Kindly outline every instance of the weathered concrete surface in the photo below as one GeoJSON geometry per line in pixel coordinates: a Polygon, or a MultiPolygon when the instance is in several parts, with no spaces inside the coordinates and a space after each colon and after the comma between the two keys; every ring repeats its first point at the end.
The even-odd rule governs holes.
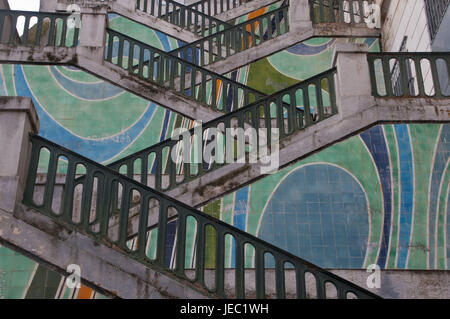
{"type": "MultiPolygon", "coordinates": [[[[450,271],[446,270],[380,270],[380,288],[367,288],[367,278],[371,274],[364,269],[325,269],[357,285],[365,288],[383,298],[394,299],[450,299],[450,271]]],[[[285,269],[285,284],[286,298],[291,299],[296,299],[296,279],[295,271],[290,269],[285,269]]],[[[255,298],[255,269],[245,269],[245,294],[246,298],[255,298]]],[[[266,269],[265,274],[266,297],[275,299],[276,295],[275,274],[274,269],[266,269]]],[[[227,298],[234,297],[235,281],[235,273],[234,269],[225,269],[225,290],[227,298]]],[[[315,282],[312,276],[305,277],[306,285],[306,294],[307,298],[316,299],[316,289],[315,282]]],[[[205,270],[205,282],[214,288],[214,270],[205,270]]],[[[330,287],[326,292],[327,299],[333,299],[337,298],[336,291],[330,287]]],[[[185,271],[189,276],[193,276],[193,271],[185,271]]]]}
{"type": "Polygon", "coordinates": [[[63,273],[71,263],[81,266],[81,277],[90,285],[106,291],[115,296],[122,298],[140,298],[147,299],[176,298],[206,298],[203,294],[194,289],[192,285],[185,281],[178,280],[173,276],[147,267],[113,248],[99,244],[92,239],[75,231],[70,231],[47,217],[23,206],[19,205],[13,215],[0,210],[0,242],[5,243],[10,246],[16,246],[28,252],[35,260],[49,264],[63,273]]]}
{"type": "Polygon", "coordinates": [[[329,271],[367,289],[372,292],[384,298],[395,299],[450,299],[450,271],[446,270],[381,270],[380,277],[381,280],[379,289],[375,288],[368,289],[366,284],[369,273],[364,270],[358,270],[330,269],[329,271]]]}
{"type": "Polygon", "coordinates": [[[37,133],[39,129],[39,121],[34,107],[30,98],[20,97],[0,97],[0,147],[1,151],[0,162],[0,208],[8,212],[13,212],[16,206],[22,199],[26,178],[31,149],[29,138],[30,133],[37,133]]]}

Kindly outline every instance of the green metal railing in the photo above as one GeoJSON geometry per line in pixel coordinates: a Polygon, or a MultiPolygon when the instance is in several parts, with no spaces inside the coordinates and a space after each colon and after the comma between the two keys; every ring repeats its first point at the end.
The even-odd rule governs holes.
{"type": "Polygon", "coordinates": [[[280,140],[290,136],[296,132],[312,125],[338,113],[335,90],[335,77],[336,69],[334,68],[315,76],[244,107],[203,124],[201,130],[191,129],[187,133],[191,141],[200,141],[196,143],[192,142],[187,156],[180,155],[176,162],[170,155],[180,150],[180,141],[169,139],[112,163],[108,167],[121,172],[131,178],[136,177],[142,183],[150,186],[160,191],[166,191],[198,178],[227,164],[223,159],[227,156],[226,143],[233,143],[222,134],[220,144],[216,147],[217,154],[221,154],[221,159],[217,159],[212,163],[207,161],[202,153],[196,163],[184,162],[186,158],[193,158],[199,144],[205,145],[212,137],[207,133],[214,129],[222,133],[231,128],[254,129],[258,137],[256,143],[242,155],[248,158],[251,152],[265,145],[269,145],[273,139],[272,130],[278,128],[280,140]],[[266,139],[260,138],[259,128],[266,128],[266,139]],[[154,180],[147,179],[153,168],[154,180]],[[133,175],[138,171],[139,175],[133,175]]]}
{"type": "Polygon", "coordinates": [[[236,109],[242,105],[246,105],[263,97],[263,94],[244,85],[223,76],[200,67],[116,31],[106,28],[106,39],[105,60],[126,70],[133,75],[177,92],[187,97],[207,105],[212,109],[226,113],[236,109]]]}
{"type": "Polygon", "coordinates": [[[241,6],[241,5],[252,1],[254,0],[200,0],[187,6],[190,8],[208,15],[212,16],[220,14],[241,6]]]}
{"type": "Polygon", "coordinates": [[[73,47],[78,44],[79,32],[79,28],[70,29],[68,26],[68,21],[70,14],[62,13],[37,12],[4,10],[0,10],[0,43],[5,44],[14,45],[66,47],[73,47]],[[23,33],[20,37],[17,31],[18,20],[23,20],[24,25],[23,29],[23,33]]]}
{"type": "Polygon", "coordinates": [[[450,53],[446,52],[418,52],[416,53],[404,52],[387,53],[369,53],[368,58],[372,90],[372,95],[376,97],[382,97],[391,98],[395,97],[414,98],[420,97],[427,98],[448,98],[450,95],[450,53]]]}
{"type": "Polygon", "coordinates": [[[106,245],[158,271],[184,280],[191,288],[216,297],[226,297],[225,288],[225,238],[233,237],[235,246],[235,290],[234,295],[238,298],[244,298],[247,282],[244,255],[246,247],[253,247],[255,255],[254,271],[257,298],[266,298],[266,271],[265,256],[273,256],[277,299],[286,297],[285,275],[287,271],[295,272],[295,290],[297,298],[305,298],[308,283],[304,276],[314,276],[316,282],[314,289],[318,298],[327,298],[327,286],[331,285],[335,287],[338,298],[346,298],[353,295],[359,298],[378,298],[374,294],[283,250],[190,207],[112,170],[38,136],[31,136],[32,149],[28,176],[23,200],[24,204],[51,218],[63,226],[90,236],[98,243],[106,245]],[[195,266],[193,270],[186,269],[186,248],[187,234],[186,227],[191,221],[195,221],[197,229],[195,249],[195,266]],[[168,215],[177,215],[176,231],[174,248],[176,257],[173,266],[168,266],[166,262],[166,247],[168,232],[168,215]],[[62,198],[59,208],[55,208],[55,176],[61,161],[65,164],[67,169],[62,198]],[[35,185],[39,163],[46,163],[47,178],[42,198],[36,198],[35,185]],[[206,267],[207,245],[207,229],[215,231],[215,267],[206,267]],[[139,202],[137,209],[139,222],[135,230],[128,227],[132,202],[139,202]],[[151,235],[148,226],[157,217],[156,236],[151,235]],[[111,213],[118,208],[119,212],[119,224],[111,227],[111,220],[118,218],[111,213]],[[76,179],[75,174],[81,167],[84,171],[84,179],[76,179]],[[156,245],[155,254],[149,253],[148,245],[156,245]],[[210,273],[214,275],[212,285],[209,278],[210,273]],[[80,197],[73,196],[81,188],[80,197]],[[131,241],[130,235],[137,233],[131,241]],[[189,271],[194,272],[195,276],[190,276],[189,271]],[[81,202],[77,207],[76,202],[81,202]]]}
{"type": "Polygon", "coordinates": [[[312,23],[365,23],[365,18],[369,17],[370,11],[369,5],[370,5],[376,2],[373,0],[309,0],[310,6],[310,12],[312,23]]]}
{"type": "Polygon", "coordinates": [[[164,20],[170,23],[203,37],[221,31],[230,27],[229,24],[213,17],[174,1],[170,0],[136,0],[136,9],[147,13],[151,15],[164,20]]]}
{"type": "Polygon", "coordinates": [[[202,66],[206,66],[218,61],[223,60],[235,54],[257,46],[263,43],[289,32],[289,5],[284,5],[279,8],[239,24],[233,26],[225,30],[206,37],[186,45],[178,49],[171,51],[170,54],[177,56],[192,63],[202,66]]]}

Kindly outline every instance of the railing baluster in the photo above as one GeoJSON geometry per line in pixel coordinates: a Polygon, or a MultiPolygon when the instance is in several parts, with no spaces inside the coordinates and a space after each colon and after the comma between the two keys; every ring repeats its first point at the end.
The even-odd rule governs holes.
{"type": "Polygon", "coordinates": [[[418,57],[415,57],[414,59],[414,63],[415,67],[417,80],[419,93],[418,96],[425,96],[424,78],[423,75],[420,61],[422,60],[418,57]]]}
{"type": "Polygon", "coordinates": [[[256,298],[259,299],[265,299],[265,274],[264,253],[265,253],[262,247],[256,246],[255,249],[255,278],[256,294],[256,298]]]}
{"type": "Polygon", "coordinates": [[[428,60],[430,64],[432,77],[433,81],[434,90],[434,94],[433,97],[435,97],[442,98],[443,96],[440,83],[438,70],[437,67],[436,62],[436,58],[431,58],[431,56],[428,60]]]}
{"type": "Polygon", "coordinates": [[[278,256],[274,255],[275,259],[275,278],[276,284],[275,282],[276,288],[276,293],[277,299],[284,299],[285,297],[285,272],[283,260],[278,256]]]}
{"type": "Polygon", "coordinates": [[[245,299],[245,280],[244,249],[244,243],[241,238],[235,236],[235,259],[236,257],[235,264],[235,294],[237,299],[245,299]]]}
{"type": "Polygon", "coordinates": [[[27,45],[28,44],[28,40],[29,26],[31,16],[29,15],[27,15],[25,16],[24,29],[22,37],[22,43],[23,45],[27,45]]]}
{"type": "Polygon", "coordinates": [[[225,233],[222,228],[218,227],[220,228],[216,228],[216,259],[215,264],[216,262],[215,275],[215,290],[218,295],[225,298],[225,264],[224,266],[225,258],[225,233]]]}
{"type": "Polygon", "coordinates": [[[100,216],[101,216],[99,233],[101,237],[105,239],[108,238],[109,221],[111,208],[111,201],[112,197],[111,195],[112,181],[112,176],[108,175],[105,176],[104,185],[103,202],[104,204],[99,212],[100,216]]]}
{"type": "Polygon", "coordinates": [[[324,299],[326,298],[325,283],[325,282],[322,277],[318,272],[314,271],[313,273],[312,271],[313,276],[315,277],[316,283],[317,299],[324,299]]]}
{"type": "Polygon", "coordinates": [[[128,183],[124,183],[122,186],[122,191],[121,204],[119,220],[119,233],[117,242],[119,246],[123,249],[127,250],[127,237],[128,219],[131,200],[129,199],[132,195],[132,191],[128,183]]]}
{"type": "MultiPolygon", "coordinates": [[[[40,148],[36,140],[32,139],[32,150],[30,158],[30,164],[28,170],[27,180],[24,192],[24,202],[30,206],[35,205],[33,199],[34,192],[35,188],[37,174],[40,154],[40,148]]],[[[1,32],[0,35],[1,37],[1,32]]]]}
{"type": "Polygon", "coordinates": [[[305,274],[305,270],[303,265],[299,263],[294,263],[295,267],[296,283],[296,295],[297,299],[306,299],[306,289],[305,274]]]}
{"type": "Polygon", "coordinates": [[[67,157],[68,159],[68,165],[63,193],[63,204],[62,202],[63,212],[62,219],[67,222],[73,223],[72,218],[73,200],[75,185],[76,164],[71,157],[67,157]]]}
{"type": "Polygon", "coordinates": [[[203,219],[197,219],[197,228],[196,253],[196,270],[195,281],[204,287],[205,261],[205,239],[206,225],[203,219]]]}
{"type": "Polygon", "coordinates": [[[49,165],[47,173],[47,178],[45,186],[44,199],[43,204],[43,208],[50,212],[52,209],[52,203],[54,190],[56,173],[57,167],[57,155],[54,150],[50,150],[50,154],[49,165]]]}
{"type": "Polygon", "coordinates": [[[85,168],[87,169],[86,173],[85,178],[83,185],[82,197],[81,206],[81,223],[84,230],[88,231],[89,226],[90,214],[91,205],[92,201],[93,189],[93,180],[94,182],[93,174],[93,170],[89,166],[85,168]]]}
{"type": "Polygon", "coordinates": [[[186,213],[182,209],[178,209],[178,225],[176,241],[175,248],[176,246],[176,262],[175,271],[179,276],[183,278],[185,276],[184,272],[185,268],[185,257],[186,235],[186,213]]]}
{"type": "Polygon", "coordinates": [[[168,208],[169,206],[166,200],[160,200],[158,226],[158,236],[157,240],[156,259],[156,263],[160,266],[166,268],[165,259],[165,249],[167,233],[167,220],[168,208]]]}
{"type": "Polygon", "coordinates": [[[17,28],[16,30],[17,24],[17,20],[18,16],[17,15],[13,15],[11,20],[11,27],[9,40],[9,44],[12,45],[15,43],[14,39],[16,36],[17,28]]]}
{"type": "Polygon", "coordinates": [[[147,241],[147,233],[148,217],[149,205],[150,197],[141,194],[140,204],[141,206],[141,210],[139,216],[138,236],[137,241],[138,239],[138,246],[136,252],[140,259],[147,259],[146,253],[147,241]]]}

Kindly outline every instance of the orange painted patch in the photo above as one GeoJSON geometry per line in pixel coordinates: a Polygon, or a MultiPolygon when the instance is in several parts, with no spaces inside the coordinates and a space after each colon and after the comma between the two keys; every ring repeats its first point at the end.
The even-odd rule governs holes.
{"type": "Polygon", "coordinates": [[[82,285],[79,290],[78,292],[77,299],[90,299],[91,297],[93,292],[92,289],[89,288],[82,285]]]}
{"type": "Polygon", "coordinates": [[[219,79],[217,79],[216,82],[216,102],[217,104],[217,99],[219,96],[220,84],[221,86],[222,81],[219,79]]]}
{"type": "MultiPolygon", "coordinates": [[[[266,8],[261,8],[252,12],[248,15],[248,20],[250,20],[257,17],[262,15],[266,12],[266,8]]],[[[246,26],[246,31],[250,33],[251,31],[251,26],[250,24],[246,26]]],[[[254,24],[254,28],[255,30],[259,27],[259,23],[257,21],[252,24],[254,24]]],[[[252,39],[251,35],[250,34],[248,41],[248,43],[251,43],[252,39]]],[[[244,48],[244,44],[242,39],[241,47],[244,48]]],[[[260,36],[262,36],[261,34],[260,36]]]]}

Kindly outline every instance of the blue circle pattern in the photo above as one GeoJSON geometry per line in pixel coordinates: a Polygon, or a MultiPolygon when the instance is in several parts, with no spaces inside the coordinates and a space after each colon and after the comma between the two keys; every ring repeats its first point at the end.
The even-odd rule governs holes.
{"type": "MultiPolygon", "coordinates": [[[[369,221],[367,201],[364,193],[361,187],[350,174],[337,167],[325,164],[315,164],[302,167],[292,172],[281,183],[275,191],[264,212],[258,237],[324,268],[361,268],[364,263],[369,233],[369,221]]],[[[266,258],[266,267],[273,267],[270,261],[266,258]]]]}

